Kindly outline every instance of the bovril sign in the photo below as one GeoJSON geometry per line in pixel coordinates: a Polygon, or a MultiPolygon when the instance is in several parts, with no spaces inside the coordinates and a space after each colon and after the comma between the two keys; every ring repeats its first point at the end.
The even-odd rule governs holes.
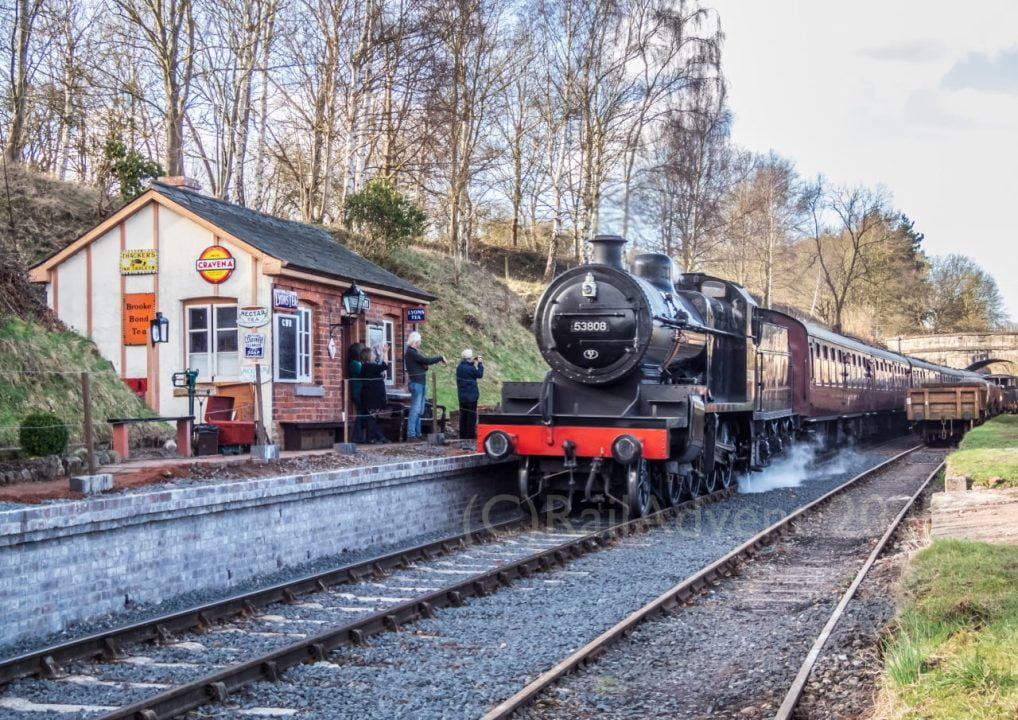
{"type": "Polygon", "coordinates": [[[196,262],[196,270],[203,279],[212,284],[220,284],[228,279],[236,267],[236,260],[225,247],[214,245],[203,250],[196,262]]]}

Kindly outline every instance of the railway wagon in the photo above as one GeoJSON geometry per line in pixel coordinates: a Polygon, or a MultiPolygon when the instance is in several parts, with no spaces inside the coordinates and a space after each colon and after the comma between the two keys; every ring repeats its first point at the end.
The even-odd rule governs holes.
{"type": "Polygon", "coordinates": [[[996,384],[982,380],[972,380],[965,382],[943,383],[928,383],[918,387],[910,388],[906,397],[906,414],[911,427],[929,444],[949,442],[957,439],[973,427],[1000,413],[1003,405],[1003,391],[996,384]]]}
{"type": "Polygon", "coordinates": [[[1002,393],[1002,406],[1001,411],[1010,414],[1018,414],[1018,376],[1007,374],[990,374],[985,376],[988,380],[992,382],[1000,388],[1002,393]]]}

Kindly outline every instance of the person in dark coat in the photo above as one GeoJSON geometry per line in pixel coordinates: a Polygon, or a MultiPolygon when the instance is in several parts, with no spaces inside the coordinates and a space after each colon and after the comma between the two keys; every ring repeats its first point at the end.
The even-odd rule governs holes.
{"type": "Polygon", "coordinates": [[[350,381],[351,408],[355,415],[351,440],[355,443],[361,443],[365,442],[366,419],[361,397],[362,383],[361,375],[362,369],[361,356],[365,346],[358,342],[351,345],[348,352],[348,374],[350,381]]]}
{"type": "Polygon", "coordinates": [[[362,409],[366,416],[365,425],[365,436],[366,442],[375,443],[385,443],[390,442],[381,431],[377,422],[377,413],[387,406],[384,375],[389,369],[389,364],[381,360],[385,355],[386,348],[384,344],[375,351],[366,347],[362,350],[360,365],[361,369],[361,403],[362,409]]]}
{"type": "Polygon", "coordinates": [[[421,425],[420,421],[425,409],[425,395],[427,370],[429,366],[440,362],[445,364],[446,360],[443,355],[425,356],[420,351],[422,340],[421,334],[416,331],[410,333],[404,353],[404,362],[408,379],[408,385],[411,395],[411,401],[407,426],[407,440],[421,439],[421,425]]]}
{"type": "Polygon", "coordinates": [[[462,354],[462,358],[456,372],[458,397],[460,410],[459,423],[459,438],[464,439],[476,439],[477,406],[479,395],[477,380],[483,378],[484,368],[482,358],[474,355],[472,349],[465,349],[462,354]]]}

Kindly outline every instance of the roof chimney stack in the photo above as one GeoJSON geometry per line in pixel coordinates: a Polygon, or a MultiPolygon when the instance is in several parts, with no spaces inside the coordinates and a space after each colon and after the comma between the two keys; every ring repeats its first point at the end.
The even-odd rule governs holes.
{"type": "Polygon", "coordinates": [[[183,175],[177,176],[160,176],[155,180],[164,185],[192,190],[200,193],[201,187],[197,180],[183,175]]]}

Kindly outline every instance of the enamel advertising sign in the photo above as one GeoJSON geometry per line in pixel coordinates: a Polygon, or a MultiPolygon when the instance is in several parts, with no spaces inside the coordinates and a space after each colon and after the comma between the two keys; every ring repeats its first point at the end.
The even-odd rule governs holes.
{"type": "Polygon", "coordinates": [[[226,248],[221,246],[211,246],[203,250],[196,262],[196,269],[201,277],[208,282],[214,284],[219,284],[227,280],[233,272],[236,266],[236,260],[226,248]]]}

